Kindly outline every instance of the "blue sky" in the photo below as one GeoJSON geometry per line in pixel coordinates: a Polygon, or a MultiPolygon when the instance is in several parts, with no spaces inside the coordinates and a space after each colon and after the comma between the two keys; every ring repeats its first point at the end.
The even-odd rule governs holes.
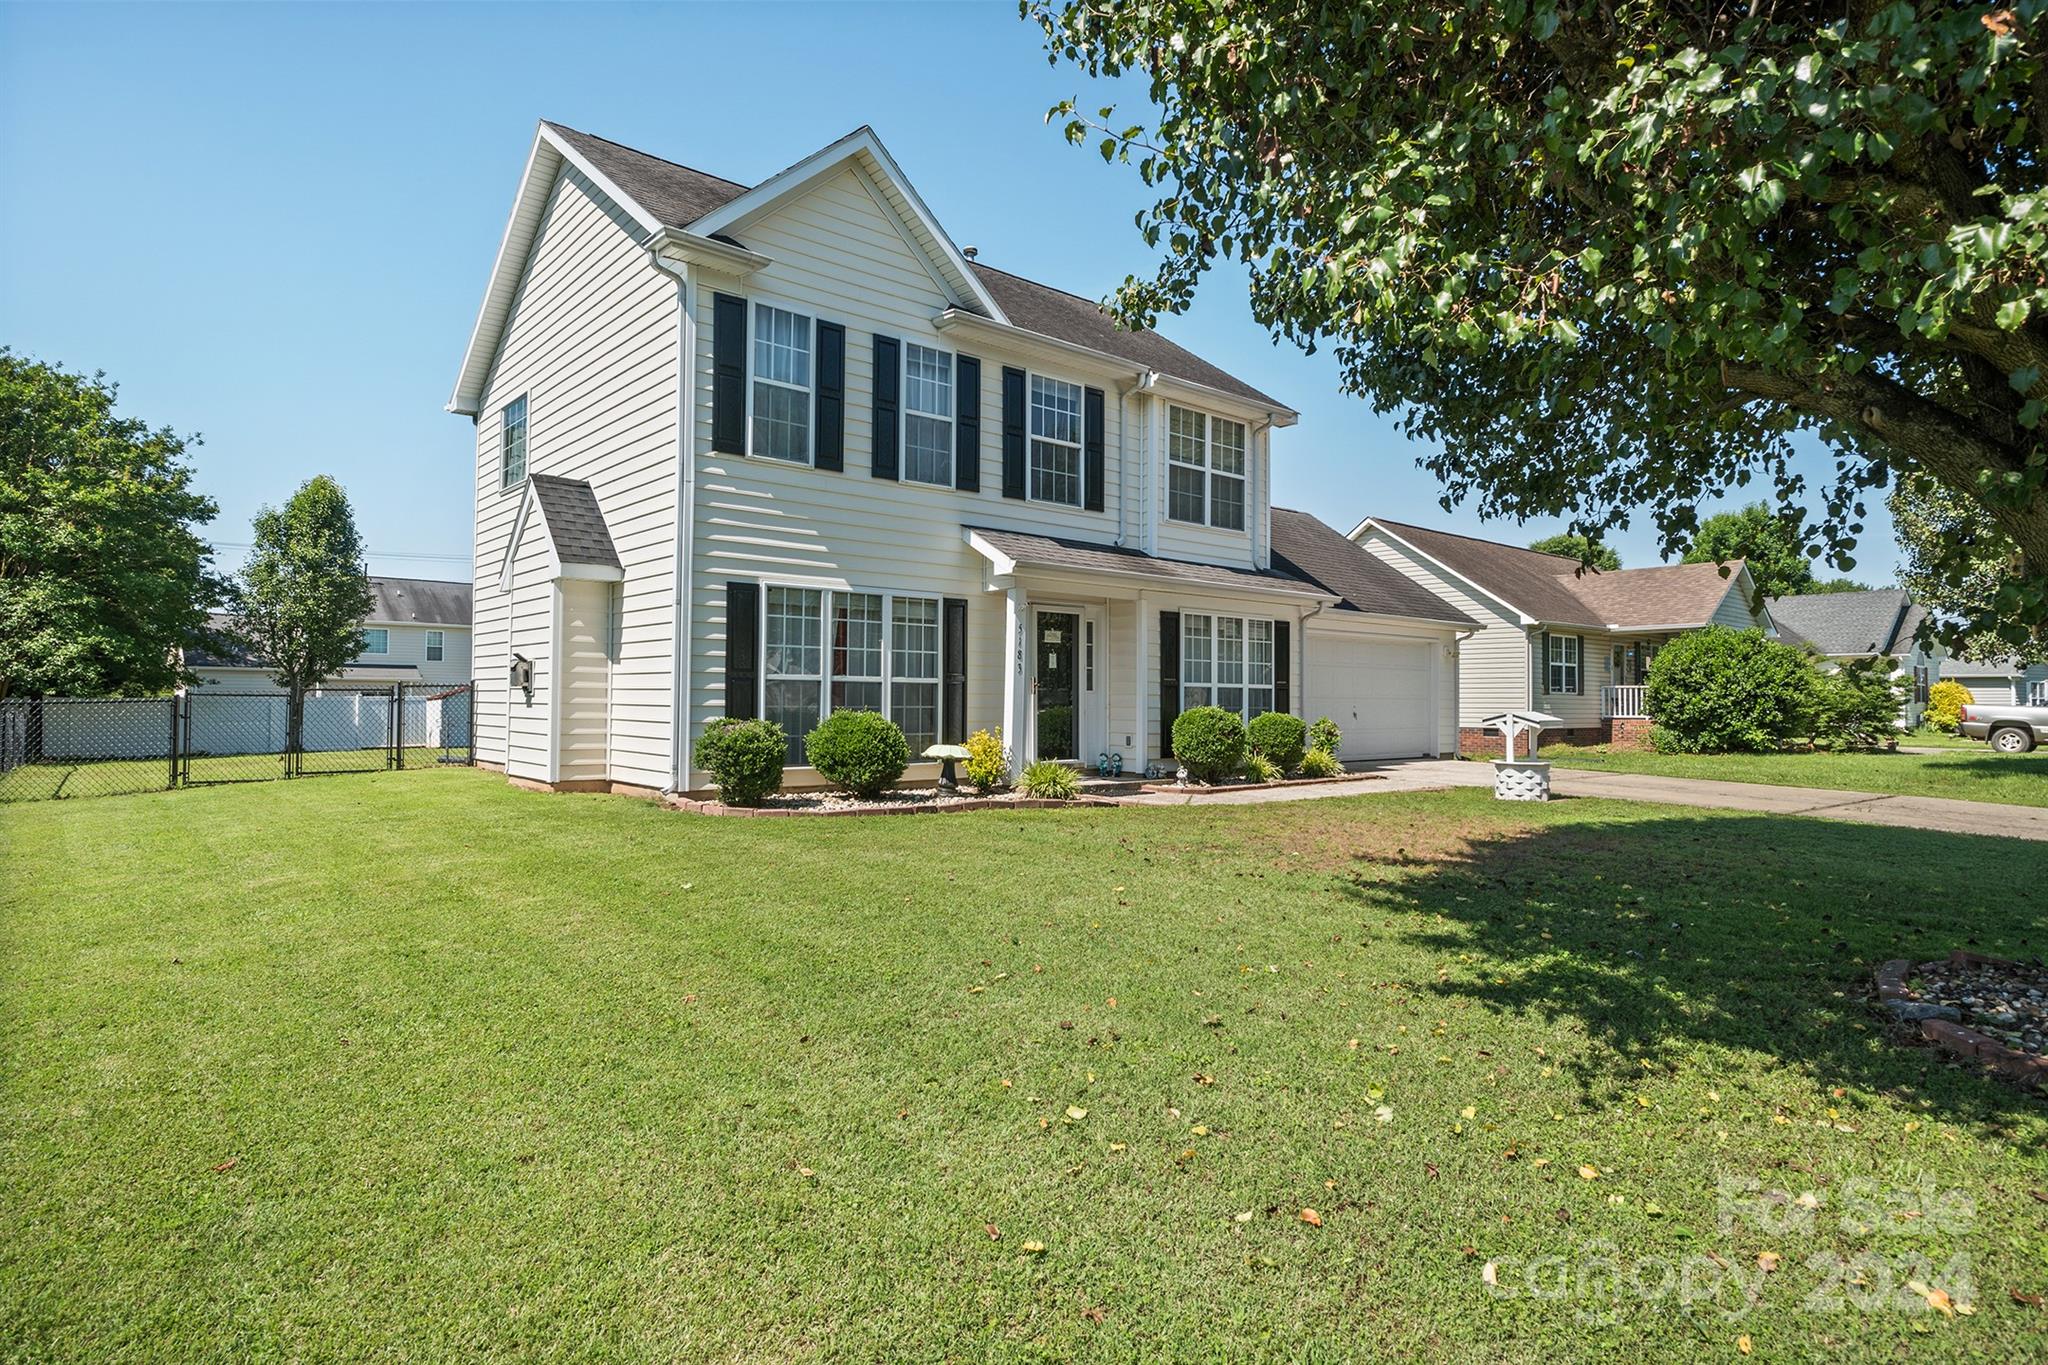
{"type": "MultiPolygon", "coordinates": [[[[1048,67],[1032,29],[1004,2],[983,5],[349,6],[0,6],[0,344],[120,381],[125,410],[206,439],[195,455],[201,486],[222,505],[210,532],[232,566],[253,513],[317,472],[334,473],[349,490],[378,572],[468,577],[472,427],[443,411],[537,120],[543,116],[744,182],[765,177],[863,122],[873,125],[956,241],[979,246],[985,262],[1095,297],[1150,261],[1131,219],[1147,198],[1135,172],[1068,145],[1042,118],[1054,100],[1085,91],[1075,71],[1048,67]]],[[[1193,312],[1161,330],[1303,412],[1301,425],[1275,439],[1274,498],[1346,529],[1367,512],[1472,531],[1470,513],[1447,514],[1396,422],[1340,391],[1334,359],[1275,345],[1251,320],[1241,273],[1211,277],[1193,312]]],[[[1869,582],[1890,576],[1896,552],[1878,506],[1857,572],[1869,582]]],[[[1656,560],[1648,525],[1617,538],[1627,564],[1656,560]]],[[[1496,522],[1481,533],[1521,542],[1557,527],[1496,522]]]]}

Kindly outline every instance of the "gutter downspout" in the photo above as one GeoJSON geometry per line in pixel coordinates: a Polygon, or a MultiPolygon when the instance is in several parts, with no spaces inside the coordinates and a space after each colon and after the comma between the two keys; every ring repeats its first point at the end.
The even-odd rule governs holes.
{"type": "Polygon", "coordinates": [[[1327,604],[1319,600],[1312,610],[1298,617],[1297,646],[1299,653],[1296,676],[1299,680],[1295,699],[1297,715],[1305,713],[1309,681],[1307,661],[1308,657],[1308,623],[1323,612],[1327,604]]]}
{"type": "Polygon", "coordinates": [[[693,640],[693,544],[695,487],[694,436],[696,412],[695,373],[697,330],[691,306],[689,265],[660,257],[658,245],[649,253],[657,268],[675,275],[678,324],[676,455],[677,459],[675,560],[673,572],[674,612],[672,639],[671,792],[688,790],[692,681],[690,663],[693,640]]]}

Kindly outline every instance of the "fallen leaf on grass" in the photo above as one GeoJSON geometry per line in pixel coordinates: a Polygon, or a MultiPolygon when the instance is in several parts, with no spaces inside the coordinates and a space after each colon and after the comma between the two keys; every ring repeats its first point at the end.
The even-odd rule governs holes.
{"type": "Polygon", "coordinates": [[[1497,1266],[1494,1261],[1489,1260],[1482,1268],[1481,1278],[1483,1283],[1489,1287],[1496,1286],[1498,1282],[1497,1266]]]}
{"type": "Polygon", "coordinates": [[[1746,1356],[1752,1353],[1753,1347],[1752,1339],[1745,1333],[1737,1338],[1736,1345],[1739,1352],[1746,1356]]]}
{"type": "Polygon", "coordinates": [[[1763,1251],[1757,1257],[1757,1264],[1761,1270],[1767,1273],[1775,1272],[1781,1264],[1781,1258],[1779,1254],[1772,1251],[1763,1251]]]}
{"type": "Polygon", "coordinates": [[[1233,1216],[1234,1221],[1241,1224],[1248,1223],[1253,1219],[1254,1215],[1253,1211],[1248,1210],[1237,1213],[1233,1216]]]}
{"type": "Polygon", "coordinates": [[[1920,1280],[1909,1280],[1906,1284],[1907,1289],[1923,1298],[1929,1306],[1946,1317],[1953,1317],[1959,1312],[1969,1314],[1975,1311],[1967,1305],[1956,1304],[1947,1292],[1930,1286],[1920,1280]]]}
{"type": "Polygon", "coordinates": [[[1028,1240],[1020,1244],[1020,1250],[1026,1254],[1035,1256],[1044,1254],[1047,1250],[1045,1242],[1034,1240],[1028,1240]]]}
{"type": "Polygon", "coordinates": [[[1065,1110],[1067,1119],[1071,1121],[1079,1121],[1087,1118],[1088,1110],[1077,1106],[1070,1106],[1065,1110]]]}
{"type": "Polygon", "coordinates": [[[1319,1213],[1312,1208],[1303,1208],[1299,1215],[1300,1221],[1314,1227],[1323,1227],[1323,1220],[1319,1213]]]}
{"type": "Polygon", "coordinates": [[[2009,1288],[2008,1293],[2013,1302],[2023,1305],[2037,1308],[2048,1307],[2048,1296],[2026,1293],[2014,1288],[2009,1288]]]}
{"type": "Polygon", "coordinates": [[[213,1166],[214,1173],[224,1173],[234,1168],[239,1163],[239,1157],[231,1157],[213,1166]]]}
{"type": "Polygon", "coordinates": [[[1593,1165],[1583,1164],[1577,1168],[1577,1173],[1582,1180],[1595,1180],[1599,1178],[1599,1171],[1593,1165]]]}
{"type": "Polygon", "coordinates": [[[1106,1314],[1105,1310],[1097,1305],[1083,1309],[1081,1315],[1093,1323],[1099,1324],[1104,1321],[1106,1314]]]}
{"type": "Polygon", "coordinates": [[[1113,1153],[1121,1153],[1127,1150],[1127,1144],[1123,1142],[1113,1142],[1109,1144],[1109,1151],[1113,1153]]]}
{"type": "Polygon", "coordinates": [[[999,1227],[993,1223],[987,1223],[985,1226],[985,1232],[990,1241],[995,1241],[1000,1240],[1001,1234],[999,1227]]]}
{"type": "Polygon", "coordinates": [[[1380,1124],[1387,1124],[1391,1122],[1394,1116],[1393,1111],[1389,1106],[1383,1104],[1374,1109],[1374,1117],[1380,1124]]]}

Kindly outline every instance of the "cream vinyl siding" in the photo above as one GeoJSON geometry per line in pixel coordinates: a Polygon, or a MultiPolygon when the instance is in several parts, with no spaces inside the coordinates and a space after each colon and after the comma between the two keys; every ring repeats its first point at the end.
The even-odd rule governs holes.
{"type": "Polygon", "coordinates": [[[566,782],[604,779],[609,776],[607,751],[611,618],[615,584],[565,579],[560,585],[559,622],[562,651],[557,743],[557,780],[566,782]]]}
{"type": "Polygon", "coordinates": [[[1710,624],[1721,625],[1739,630],[1764,627],[1764,617],[1750,607],[1750,595],[1753,585],[1745,570],[1731,581],[1728,592],[1710,618],[1710,624]]]}
{"type": "MultiPolygon", "coordinates": [[[[1156,517],[1153,546],[1162,557],[1227,564],[1237,567],[1259,567],[1269,558],[1269,482],[1267,478],[1270,428],[1230,414],[1227,419],[1242,422],[1246,430],[1245,530],[1231,530],[1168,518],[1168,407],[1176,406],[1207,414],[1213,420],[1224,415],[1193,401],[1153,396],[1144,398],[1146,457],[1151,461],[1150,486],[1155,490],[1149,507],[1156,517]]],[[[1135,424],[1138,404],[1133,402],[1135,424]]]]}
{"type": "Polygon", "coordinates": [[[1457,726],[1475,726],[1484,716],[1531,706],[1532,649],[1519,617],[1505,604],[1441,573],[1376,528],[1368,528],[1360,543],[1362,547],[1480,625],[1479,629],[1457,646],[1457,726]]]}
{"type": "MultiPolygon", "coordinates": [[[[744,281],[696,271],[690,299],[696,322],[696,503],[693,567],[690,745],[707,722],[725,714],[726,583],[737,580],[862,589],[968,600],[968,729],[999,723],[1004,672],[1004,596],[984,590],[984,561],[963,542],[962,525],[984,525],[1114,543],[1119,497],[1126,483],[1118,458],[1118,384],[1107,374],[1065,365],[1027,363],[959,333],[938,333],[929,321],[948,301],[856,174],[846,169],[745,229],[743,241],[773,261],[744,281]],[[772,300],[846,327],[844,470],[824,472],[807,465],[711,452],[714,294],[772,300]],[[873,338],[877,333],[981,360],[980,492],[974,493],[871,476],[873,338]],[[1002,369],[1006,363],[1105,392],[1105,512],[1002,497],[1002,369]]],[[[751,382],[753,317],[750,306],[748,360],[751,382]]]]}
{"type": "Polygon", "coordinates": [[[547,577],[549,565],[540,537],[525,537],[515,568],[513,589],[506,601],[509,657],[516,652],[532,662],[533,689],[530,698],[522,691],[512,691],[503,672],[496,678],[502,703],[481,693],[473,700],[478,724],[502,715],[505,728],[502,752],[508,774],[538,781],[551,781],[551,718],[555,678],[552,648],[553,585],[547,577]]]}
{"type": "MultiPolygon", "coordinates": [[[[1438,755],[1451,755],[1457,752],[1459,657],[1453,652],[1455,632],[1449,629],[1414,626],[1365,617],[1358,613],[1328,610],[1304,620],[1310,654],[1314,656],[1319,642],[1358,641],[1370,648],[1386,647],[1402,648],[1423,647],[1433,651],[1435,689],[1432,742],[1438,755]]],[[[1316,657],[1308,658],[1305,683],[1296,685],[1296,711],[1312,722],[1319,714],[1310,703],[1316,699],[1344,693],[1339,682],[1320,678],[1316,657]]],[[[1333,647],[1324,649],[1325,657],[1341,652],[1333,647]]],[[[1342,728],[1347,718],[1332,715],[1342,728]]]]}
{"type": "MultiPolygon", "coordinates": [[[[535,777],[546,764],[546,713],[522,722],[523,704],[507,705],[507,665],[515,648],[535,659],[541,688],[548,675],[534,649],[545,649],[550,589],[540,537],[532,537],[512,599],[497,588],[521,491],[499,489],[500,410],[523,393],[528,398],[527,471],[587,479],[595,492],[624,569],[616,663],[612,669],[607,744],[612,779],[659,788],[669,786],[674,621],[676,354],[678,323],[675,280],[652,265],[628,216],[571,167],[558,177],[486,387],[477,426],[474,670],[477,758],[535,777]]],[[[537,687],[533,711],[544,705],[537,687]]]]}
{"type": "Polygon", "coordinates": [[[1601,721],[1601,689],[1612,681],[1611,653],[1613,637],[1605,633],[1577,627],[1551,627],[1552,636],[1579,636],[1583,642],[1581,659],[1582,689],[1577,693],[1556,693],[1543,690],[1547,677],[1547,665],[1541,653],[1542,630],[1534,627],[1529,633],[1531,657],[1536,661],[1536,672],[1531,676],[1535,689],[1533,710],[1561,717],[1571,728],[1595,726],[1601,721]]]}
{"type": "Polygon", "coordinates": [[[375,623],[389,631],[389,652],[384,655],[362,655],[357,662],[367,665],[413,665],[421,682],[459,685],[470,682],[470,633],[468,627],[375,623]],[[428,661],[426,657],[426,634],[429,629],[443,631],[445,640],[444,657],[441,661],[428,661]]]}

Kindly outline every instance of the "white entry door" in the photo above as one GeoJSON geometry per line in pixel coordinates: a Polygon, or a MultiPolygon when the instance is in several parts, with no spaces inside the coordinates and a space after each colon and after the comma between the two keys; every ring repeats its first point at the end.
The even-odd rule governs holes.
{"type": "Polygon", "coordinates": [[[1437,752],[1437,720],[1440,710],[1438,655],[1441,647],[1433,642],[1378,636],[1345,636],[1311,633],[1308,638],[1308,674],[1303,715],[1309,720],[1328,715],[1344,732],[1338,757],[1349,760],[1430,756],[1437,752]]]}

